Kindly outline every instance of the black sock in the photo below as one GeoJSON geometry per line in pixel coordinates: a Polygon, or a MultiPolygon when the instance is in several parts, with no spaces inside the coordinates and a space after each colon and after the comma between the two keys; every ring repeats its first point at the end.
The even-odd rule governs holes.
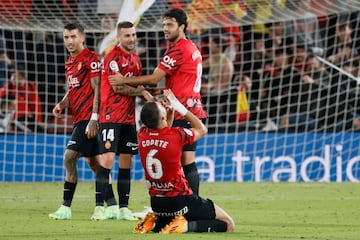
{"type": "Polygon", "coordinates": [[[130,169],[123,169],[119,168],[118,174],[118,178],[117,187],[119,198],[119,208],[124,207],[128,207],[129,198],[130,192],[130,169]]]}
{"type": "Polygon", "coordinates": [[[215,219],[213,220],[207,220],[189,221],[188,224],[188,232],[226,232],[227,230],[227,223],[223,221],[215,219]]]}
{"type": "Polygon", "coordinates": [[[109,183],[109,177],[110,169],[107,169],[101,166],[99,166],[96,176],[96,191],[95,195],[96,201],[96,206],[104,206],[105,196],[107,195],[107,191],[109,183]]]}
{"type": "Polygon", "coordinates": [[[73,183],[65,181],[64,185],[63,194],[63,201],[62,205],[69,207],[70,207],[72,202],[73,198],[77,183],[73,183]]]}
{"type": "Polygon", "coordinates": [[[107,191],[106,190],[105,200],[107,204],[107,206],[110,206],[117,205],[117,204],[114,194],[112,186],[112,184],[108,184],[107,191]]]}
{"type": "Polygon", "coordinates": [[[195,195],[199,195],[199,181],[200,183],[199,177],[198,170],[195,162],[192,163],[188,165],[184,166],[183,167],[184,173],[187,180],[192,190],[195,195]]]}

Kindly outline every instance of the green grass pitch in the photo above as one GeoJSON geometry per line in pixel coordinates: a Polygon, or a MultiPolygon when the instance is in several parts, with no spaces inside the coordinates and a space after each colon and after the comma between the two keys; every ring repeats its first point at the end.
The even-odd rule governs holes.
{"type": "MultiPolygon", "coordinates": [[[[360,239],[360,186],[356,183],[236,183],[232,182],[208,183],[201,183],[200,190],[201,196],[210,198],[223,208],[233,217],[236,224],[236,229],[234,233],[191,233],[172,235],[161,235],[153,233],[142,235],[136,235],[131,232],[135,222],[119,221],[112,220],[96,222],[90,220],[95,201],[94,190],[94,183],[79,182],[72,207],[72,219],[65,221],[48,220],[48,213],[56,210],[61,203],[63,183],[0,183],[0,240],[37,239],[79,239],[114,240],[145,239],[149,240],[166,239],[186,240],[219,239],[235,240],[260,239],[278,239],[282,240],[303,239],[333,240],[360,239]]],[[[149,200],[144,182],[133,182],[129,207],[134,211],[142,211],[144,206],[149,206],[149,200]]]]}

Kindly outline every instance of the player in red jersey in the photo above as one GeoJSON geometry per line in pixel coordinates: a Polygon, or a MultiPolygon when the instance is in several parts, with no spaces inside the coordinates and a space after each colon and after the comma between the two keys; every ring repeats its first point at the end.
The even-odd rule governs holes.
{"type": "Polygon", "coordinates": [[[132,155],[138,154],[138,148],[136,132],[135,113],[135,96],[142,96],[146,99],[152,99],[152,95],[140,86],[136,88],[125,84],[120,86],[111,86],[108,80],[108,77],[118,72],[127,77],[137,76],[141,75],[142,67],[139,56],[135,54],[136,36],[136,32],[133,23],[129,22],[120,22],[117,26],[117,38],[118,44],[105,55],[103,63],[101,86],[100,135],[100,152],[103,158],[97,173],[96,188],[97,193],[95,210],[92,219],[101,220],[108,218],[128,220],[138,220],[132,214],[128,207],[130,191],[130,171],[132,163],[132,155]],[[109,174],[113,166],[116,154],[119,158],[119,163],[117,187],[119,198],[119,209],[110,213],[106,213],[103,206],[104,204],[103,197],[106,192],[107,183],[109,180],[109,174]]]}
{"type": "Polygon", "coordinates": [[[192,192],[182,170],[181,162],[182,146],[191,144],[201,138],[207,133],[207,129],[200,119],[198,118],[185,107],[179,101],[170,90],[164,90],[165,101],[161,102],[149,102],[145,103],[141,111],[141,119],[145,126],[141,127],[138,134],[140,159],[145,173],[145,177],[149,191],[153,213],[148,213],[145,218],[136,225],[134,229],[134,233],[146,233],[150,231],[165,233],[200,232],[232,232],[234,229],[234,223],[232,219],[226,212],[211,201],[212,200],[202,198],[192,192]],[[170,127],[172,123],[174,115],[174,109],[190,123],[191,128],[175,127],[170,127]]]}
{"type": "MultiPolygon", "coordinates": [[[[166,88],[171,89],[180,102],[190,111],[200,119],[205,119],[207,116],[203,106],[200,94],[202,71],[202,57],[200,52],[194,43],[190,40],[186,39],[187,17],[185,12],[181,9],[171,9],[164,13],[163,18],[163,30],[166,38],[170,45],[157,67],[151,75],[146,75],[138,77],[126,78],[119,74],[109,77],[110,83],[113,85],[130,84],[135,85],[144,84],[142,85],[156,84],[164,78],[166,79],[166,88]]],[[[189,145],[185,145],[183,149],[181,161],[187,179],[194,193],[198,195],[199,189],[199,177],[197,168],[195,162],[195,158],[196,142],[189,145]]],[[[187,121],[180,115],[176,113],[173,126],[190,127],[187,121]]]]}
{"type": "MultiPolygon", "coordinates": [[[[64,164],[66,169],[66,173],[63,194],[63,202],[60,208],[56,212],[48,214],[50,219],[71,219],[71,205],[78,179],[77,162],[80,157],[84,156],[92,170],[96,173],[99,163],[100,155],[98,149],[99,145],[97,135],[98,135],[99,87],[101,71],[101,63],[96,53],[84,47],[85,36],[84,29],[80,24],[74,23],[70,23],[64,26],[63,37],[65,46],[71,55],[65,63],[65,68],[67,79],[68,91],[60,102],[54,107],[53,111],[54,117],[62,118],[61,112],[66,108],[71,109],[74,125],[73,131],[64,154],[64,164]]],[[[108,201],[108,205],[116,204],[111,185],[108,181],[108,193],[107,197],[108,201]]]]}

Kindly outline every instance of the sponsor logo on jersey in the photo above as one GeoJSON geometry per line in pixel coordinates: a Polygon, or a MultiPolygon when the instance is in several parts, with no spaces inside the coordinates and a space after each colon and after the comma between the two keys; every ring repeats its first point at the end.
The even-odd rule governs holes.
{"type": "Polygon", "coordinates": [[[175,60],[169,56],[167,55],[165,55],[162,59],[161,64],[168,68],[171,68],[175,66],[176,60],[175,60]]]}
{"type": "Polygon", "coordinates": [[[99,62],[95,61],[97,62],[92,62],[90,63],[90,67],[92,71],[93,72],[100,71],[102,64],[103,63],[99,62]]]}
{"type": "Polygon", "coordinates": [[[80,86],[80,82],[79,82],[77,77],[72,77],[74,76],[70,75],[67,78],[67,82],[69,89],[75,88],[79,86],[80,86]]]}

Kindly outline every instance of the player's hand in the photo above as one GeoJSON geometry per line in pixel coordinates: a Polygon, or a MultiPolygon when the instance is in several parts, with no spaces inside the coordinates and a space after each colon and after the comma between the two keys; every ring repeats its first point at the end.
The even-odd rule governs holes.
{"type": "Polygon", "coordinates": [[[157,100],[164,106],[164,107],[167,111],[168,112],[173,112],[174,110],[169,101],[165,96],[165,98],[161,98],[157,100]]]}
{"type": "Polygon", "coordinates": [[[96,137],[97,137],[99,128],[98,121],[94,120],[90,120],[86,128],[85,133],[87,135],[88,139],[90,139],[96,137]]]}
{"type": "Polygon", "coordinates": [[[109,83],[113,86],[116,86],[125,84],[125,80],[126,78],[122,75],[119,73],[117,72],[113,75],[108,76],[109,83]]]}
{"type": "Polygon", "coordinates": [[[179,113],[180,115],[185,116],[188,111],[184,105],[178,100],[170,89],[164,89],[164,95],[165,97],[169,102],[173,109],[179,113]]]}
{"type": "Polygon", "coordinates": [[[52,111],[53,115],[57,118],[62,118],[63,116],[61,114],[62,110],[63,110],[59,102],[53,109],[52,111]]]}
{"type": "Polygon", "coordinates": [[[178,100],[170,89],[164,89],[163,92],[164,95],[166,100],[172,105],[180,101],[178,101],[178,100]]]}
{"type": "Polygon", "coordinates": [[[148,91],[145,89],[143,85],[138,85],[137,88],[142,90],[142,97],[146,100],[144,101],[149,101],[151,102],[156,101],[155,97],[148,91]]]}

